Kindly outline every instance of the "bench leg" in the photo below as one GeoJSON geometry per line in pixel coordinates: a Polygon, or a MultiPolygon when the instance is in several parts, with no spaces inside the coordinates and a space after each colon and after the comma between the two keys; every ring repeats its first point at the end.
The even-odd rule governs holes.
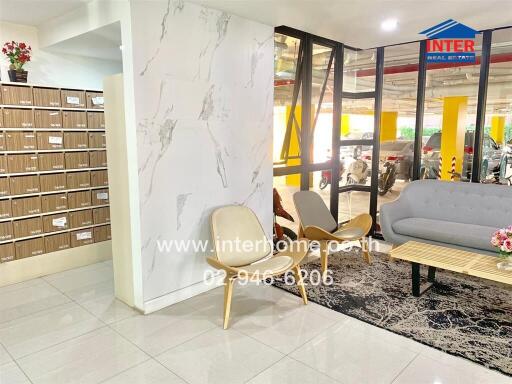
{"type": "Polygon", "coordinates": [[[418,297],[420,296],[420,264],[412,262],[412,290],[413,296],[418,297]]]}
{"type": "Polygon", "coordinates": [[[436,267],[429,266],[428,271],[428,282],[433,283],[435,282],[436,267]]]}
{"type": "Polygon", "coordinates": [[[419,297],[428,290],[432,287],[435,280],[435,276],[436,268],[429,265],[428,271],[428,275],[427,282],[422,288],[420,282],[420,263],[411,263],[412,267],[412,292],[414,297],[419,297]]]}

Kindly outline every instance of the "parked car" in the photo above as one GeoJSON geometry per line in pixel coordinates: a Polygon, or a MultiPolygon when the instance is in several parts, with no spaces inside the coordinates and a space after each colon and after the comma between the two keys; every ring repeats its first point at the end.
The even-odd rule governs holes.
{"type": "Polygon", "coordinates": [[[500,166],[500,175],[499,179],[500,183],[512,186],[512,142],[508,142],[510,143],[504,147],[501,163],[500,166]]]}
{"type": "MultiPolygon", "coordinates": [[[[401,179],[408,180],[412,178],[412,168],[414,152],[414,142],[410,140],[399,140],[393,141],[382,142],[380,145],[380,154],[379,159],[381,168],[386,162],[393,162],[396,167],[396,176],[401,179]]],[[[368,149],[362,153],[362,159],[366,161],[371,168],[372,150],[368,149]]]]}
{"type": "MultiPolygon", "coordinates": [[[[423,158],[422,171],[425,178],[436,178],[439,174],[439,161],[441,145],[441,131],[433,134],[423,148],[423,158]]],[[[502,150],[488,134],[484,135],[482,157],[481,179],[485,179],[489,176],[499,173],[500,163],[502,155],[502,150]]],[[[465,132],[464,155],[461,180],[469,180],[471,176],[472,165],[474,149],[474,131],[465,132]]],[[[442,159],[445,161],[451,161],[451,159],[442,159]]]]}
{"type": "MultiPolygon", "coordinates": [[[[365,132],[364,134],[363,132],[361,139],[366,140],[372,140],[373,138],[373,132],[365,132]]],[[[360,146],[362,152],[370,150],[370,152],[372,148],[371,146],[363,145],[365,146],[360,146]]]]}

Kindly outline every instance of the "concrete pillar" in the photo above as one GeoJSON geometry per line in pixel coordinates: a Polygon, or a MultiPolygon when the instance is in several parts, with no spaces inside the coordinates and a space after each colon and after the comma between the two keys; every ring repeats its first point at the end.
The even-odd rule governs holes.
{"type": "Polygon", "coordinates": [[[381,112],[381,127],[380,140],[381,142],[390,141],[395,141],[397,138],[397,124],[398,112],[381,112]]]}
{"type": "MultiPolygon", "coordinates": [[[[300,136],[300,133],[297,129],[297,124],[300,128],[301,124],[301,115],[302,109],[300,105],[297,105],[294,110],[295,118],[297,123],[294,122],[292,124],[292,129],[290,138],[289,151],[289,156],[300,156],[300,149],[298,137],[300,136]]],[[[286,175],[286,185],[296,186],[300,186],[300,174],[296,174],[292,175],[286,175]]],[[[287,166],[300,165],[301,161],[300,158],[294,158],[292,159],[288,159],[287,166]]],[[[287,106],[286,109],[285,120],[285,126],[287,126],[291,113],[291,106],[287,106]]]]}
{"type": "Polygon", "coordinates": [[[453,97],[445,97],[443,104],[443,112],[441,146],[442,165],[441,176],[441,180],[452,180],[452,158],[455,157],[455,172],[462,174],[466,171],[462,169],[463,164],[465,140],[466,120],[467,106],[468,96],[457,96],[453,97]]]}
{"type": "MultiPolygon", "coordinates": [[[[297,125],[302,128],[302,122],[301,118],[302,114],[302,106],[297,105],[294,111],[296,124],[295,121],[292,125],[292,130],[290,139],[289,156],[300,156],[300,147],[298,137],[300,136],[300,132],[297,128],[297,125]]],[[[300,174],[295,174],[291,175],[286,175],[286,185],[296,186],[300,187],[300,174]]],[[[301,164],[301,158],[295,158],[293,159],[288,159],[287,164],[288,166],[299,165],[301,164]]],[[[286,106],[286,112],[285,117],[286,119],[285,124],[288,124],[288,120],[291,114],[291,106],[286,106]]],[[[312,118],[311,124],[313,124],[315,112],[315,108],[316,107],[312,106],[311,114],[312,118]]],[[[310,147],[310,162],[313,162],[313,151],[310,147]]],[[[313,176],[314,175],[310,174],[310,187],[313,182],[313,176]]],[[[310,142],[313,144],[313,141],[310,142]]]]}
{"type": "Polygon", "coordinates": [[[505,140],[505,116],[492,116],[491,123],[491,127],[490,136],[494,139],[496,143],[501,145],[504,144],[505,140]]]}

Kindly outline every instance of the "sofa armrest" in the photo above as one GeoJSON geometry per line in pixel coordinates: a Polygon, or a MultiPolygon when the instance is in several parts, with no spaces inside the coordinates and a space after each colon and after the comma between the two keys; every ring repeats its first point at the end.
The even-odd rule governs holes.
{"type": "Polygon", "coordinates": [[[404,196],[400,196],[397,200],[384,204],[380,208],[380,224],[383,236],[385,240],[394,243],[395,234],[392,227],[393,223],[399,220],[406,218],[411,217],[412,214],[409,203],[404,196]]]}

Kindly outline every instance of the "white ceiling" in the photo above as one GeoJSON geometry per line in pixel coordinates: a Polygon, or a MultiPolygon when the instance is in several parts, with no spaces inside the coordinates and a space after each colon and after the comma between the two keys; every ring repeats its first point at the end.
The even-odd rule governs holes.
{"type": "MultiPolygon", "coordinates": [[[[424,38],[417,32],[450,18],[455,19],[476,29],[484,29],[512,25],[512,0],[434,0],[428,1],[410,0],[225,0],[187,0],[274,26],[285,25],[345,43],[355,47],[366,48],[416,40],[424,38]],[[398,29],[392,32],[383,32],[380,27],[381,22],[389,18],[397,18],[399,23],[398,29]]],[[[81,7],[91,0],[0,0],[0,20],[20,24],[39,26],[48,20],[62,15],[81,7]]],[[[118,25],[112,25],[60,43],[50,48],[55,51],[120,61],[121,55],[119,48],[121,37],[118,25]]]]}
{"type": "Polygon", "coordinates": [[[25,25],[38,26],[48,20],[65,14],[78,8],[91,0],[0,0],[0,21],[8,22],[25,25]]]}
{"type": "Polygon", "coordinates": [[[98,29],[79,35],[67,40],[62,41],[47,48],[48,51],[91,57],[108,60],[122,61],[122,57],[120,47],[122,43],[120,23],[117,22],[98,29]]]}
{"type": "Polygon", "coordinates": [[[367,48],[417,40],[424,38],[418,32],[451,18],[478,30],[512,25],[512,0],[447,0],[441,1],[399,0],[395,1],[385,0],[190,0],[190,1],[274,26],[284,25],[342,42],[358,48],[367,48]],[[380,26],[381,22],[389,18],[397,18],[399,23],[398,29],[392,32],[383,32],[380,26]]]}

